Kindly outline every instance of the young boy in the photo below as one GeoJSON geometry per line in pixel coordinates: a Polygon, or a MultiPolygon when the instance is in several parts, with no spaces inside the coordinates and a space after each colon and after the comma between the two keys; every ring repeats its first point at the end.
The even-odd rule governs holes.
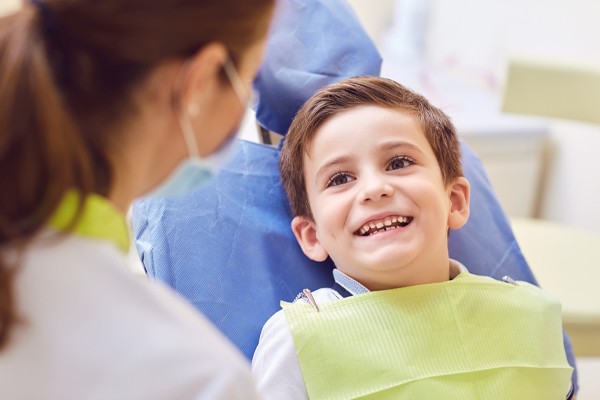
{"type": "Polygon", "coordinates": [[[292,228],[304,253],[315,262],[331,258],[335,265],[335,286],[301,294],[294,305],[286,305],[265,324],[253,361],[253,374],[264,399],[353,398],[402,398],[487,399],[492,398],[563,399],[569,396],[570,369],[563,349],[559,302],[536,287],[520,282],[505,283],[469,274],[464,266],[448,257],[448,230],[461,228],[469,217],[469,185],[461,170],[459,144],[452,124],[446,115],[418,95],[392,81],[383,78],[359,77],[344,80],[319,91],[301,108],[286,137],[280,160],[281,175],[294,213],[292,228]]]}

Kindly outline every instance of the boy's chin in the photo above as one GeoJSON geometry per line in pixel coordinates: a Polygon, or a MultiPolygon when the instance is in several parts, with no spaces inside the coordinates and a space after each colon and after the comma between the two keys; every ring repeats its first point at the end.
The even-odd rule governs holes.
{"type": "Polygon", "coordinates": [[[360,258],[363,264],[368,264],[371,268],[382,271],[397,269],[409,264],[419,257],[419,252],[415,245],[400,245],[396,243],[384,246],[376,246],[371,250],[360,255],[360,258]]]}
{"type": "Polygon", "coordinates": [[[400,258],[397,252],[394,254],[378,254],[368,258],[364,258],[357,264],[361,265],[356,267],[361,270],[365,276],[368,275],[393,275],[397,274],[404,275],[414,259],[408,254],[403,254],[400,258]]]}

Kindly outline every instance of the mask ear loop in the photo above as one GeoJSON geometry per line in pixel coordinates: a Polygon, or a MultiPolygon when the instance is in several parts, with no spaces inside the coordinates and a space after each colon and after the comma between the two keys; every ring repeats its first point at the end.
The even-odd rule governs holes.
{"type": "MultiPolygon", "coordinates": [[[[173,98],[173,104],[177,117],[188,151],[190,158],[199,158],[198,146],[193,126],[189,117],[180,104],[183,74],[189,67],[190,61],[188,58],[181,67],[174,83],[173,98]]],[[[231,57],[228,55],[223,65],[223,68],[230,81],[233,88],[242,106],[246,108],[249,98],[239,74],[233,64],[231,57]]]]}
{"type": "MultiPolygon", "coordinates": [[[[233,63],[231,56],[228,54],[227,58],[223,65],[223,69],[229,80],[237,96],[240,103],[244,109],[244,113],[248,106],[250,101],[250,97],[244,85],[242,80],[233,63]]],[[[221,147],[225,147],[228,143],[233,142],[237,135],[238,131],[237,129],[232,131],[231,135],[226,139],[221,147]]],[[[242,122],[240,120],[240,125],[242,122]]]]}
{"type": "Polygon", "coordinates": [[[180,127],[183,136],[185,141],[188,152],[189,158],[199,158],[198,146],[193,126],[189,117],[182,107],[180,102],[182,89],[181,89],[183,77],[183,73],[189,69],[190,61],[188,58],[180,68],[174,83],[173,96],[172,102],[180,127]]]}
{"type": "Polygon", "coordinates": [[[243,83],[236,69],[230,56],[229,55],[223,65],[223,68],[229,79],[235,92],[239,99],[243,107],[246,107],[248,103],[250,97],[247,92],[243,83]]]}

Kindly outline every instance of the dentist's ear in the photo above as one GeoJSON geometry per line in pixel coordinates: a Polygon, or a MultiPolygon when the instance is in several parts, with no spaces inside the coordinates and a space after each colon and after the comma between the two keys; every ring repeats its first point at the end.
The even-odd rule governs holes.
{"type": "Polygon", "coordinates": [[[218,85],[211,85],[211,83],[218,82],[220,77],[220,72],[224,63],[228,56],[227,48],[221,42],[211,42],[203,46],[193,55],[187,59],[181,67],[182,69],[176,79],[175,88],[176,103],[181,106],[183,111],[190,110],[190,105],[198,107],[197,102],[202,101],[214,101],[207,89],[208,88],[218,87],[218,85]],[[203,99],[199,98],[203,96],[209,95],[209,98],[203,99]]]}
{"type": "Polygon", "coordinates": [[[306,256],[314,261],[321,262],[327,260],[328,254],[318,238],[315,223],[304,216],[298,216],[293,219],[291,225],[293,231],[301,248],[306,256]]]}
{"type": "Polygon", "coordinates": [[[448,226],[452,229],[459,229],[467,222],[470,212],[469,206],[470,196],[470,185],[465,177],[459,177],[454,180],[449,189],[450,211],[448,217],[448,226]]]}

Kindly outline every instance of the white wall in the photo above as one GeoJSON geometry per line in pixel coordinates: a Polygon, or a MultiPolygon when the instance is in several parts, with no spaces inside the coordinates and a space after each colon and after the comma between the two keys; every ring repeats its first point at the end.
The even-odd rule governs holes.
{"type": "Polygon", "coordinates": [[[600,233],[600,126],[564,121],[554,121],[552,129],[553,148],[550,154],[550,161],[544,188],[541,212],[542,217],[600,233]]]}
{"type": "Polygon", "coordinates": [[[597,20],[600,15],[600,2],[596,0],[429,0],[431,15],[428,33],[427,52],[429,60],[437,64],[455,64],[471,70],[476,68],[492,70],[498,79],[502,82],[507,58],[513,55],[524,55],[528,56],[600,63],[600,25],[597,20]]]}
{"type": "MultiPolygon", "coordinates": [[[[437,65],[446,66],[485,84],[491,89],[501,93],[508,59],[512,56],[525,55],[529,58],[539,58],[600,65],[600,1],[594,0],[430,0],[431,14],[428,31],[426,52],[428,60],[437,65]]],[[[541,217],[594,231],[600,233],[600,165],[597,161],[600,148],[600,127],[556,121],[551,132],[551,138],[555,151],[548,161],[548,168],[541,198],[541,217]]]]}

